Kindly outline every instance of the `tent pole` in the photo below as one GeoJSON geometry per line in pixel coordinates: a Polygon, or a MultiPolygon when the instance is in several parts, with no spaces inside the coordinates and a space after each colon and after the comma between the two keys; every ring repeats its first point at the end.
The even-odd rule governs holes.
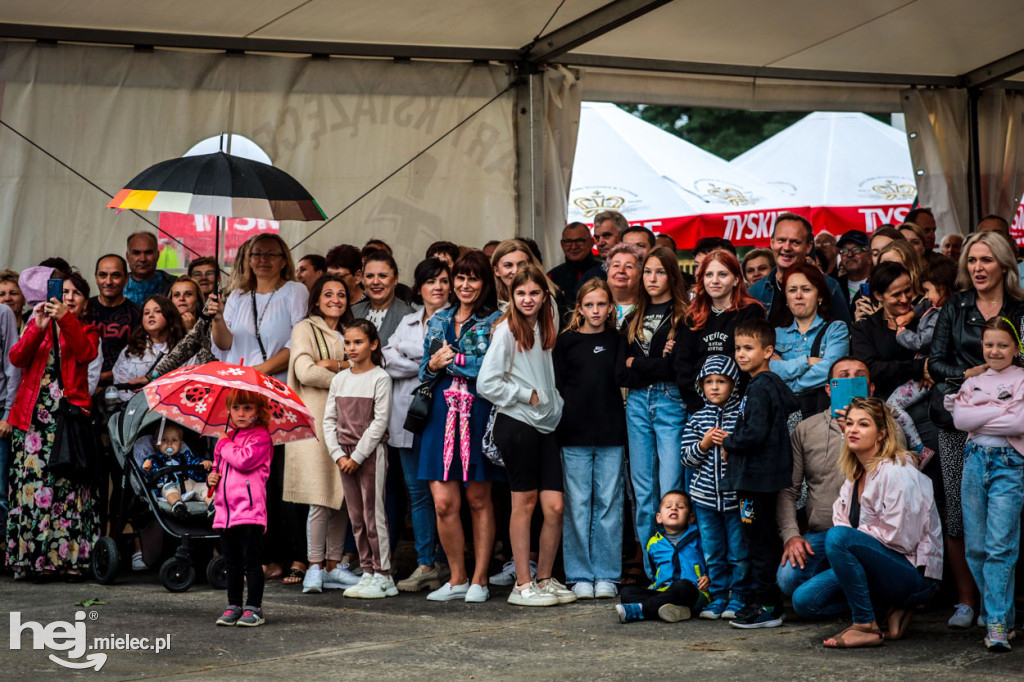
{"type": "Polygon", "coordinates": [[[516,181],[517,209],[517,236],[536,239],[538,232],[544,229],[545,212],[543,166],[543,132],[544,110],[542,74],[526,64],[519,64],[520,71],[515,91],[516,181]]]}
{"type": "Polygon", "coordinates": [[[971,87],[968,91],[968,115],[969,149],[967,187],[968,191],[970,231],[978,224],[983,213],[981,179],[978,105],[982,90],[971,87]]]}

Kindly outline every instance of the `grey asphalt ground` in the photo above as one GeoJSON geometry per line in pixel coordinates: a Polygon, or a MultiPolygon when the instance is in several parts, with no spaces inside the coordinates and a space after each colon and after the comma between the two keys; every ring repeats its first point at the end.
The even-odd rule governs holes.
{"type": "Polygon", "coordinates": [[[427,603],[424,593],[380,600],[345,599],[337,592],[303,596],[298,588],[269,583],[264,605],[268,623],[258,628],[215,627],[225,596],[202,583],[179,595],[166,592],[153,572],[127,576],[111,587],[92,583],[39,585],[13,582],[9,576],[0,577],[0,607],[21,613],[21,621],[73,621],[76,601],[99,599],[110,603],[84,609],[96,615],[86,626],[89,639],[112,634],[154,638],[170,634],[170,649],[159,654],[149,651],[109,651],[103,670],[67,670],[49,661],[46,651],[32,649],[27,631],[18,650],[12,650],[6,633],[0,633],[0,679],[129,679],[152,678],[334,680],[578,680],[671,679],[723,680],[814,679],[818,680],[903,679],[963,680],[1024,678],[1024,647],[1004,655],[989,654],[981,644],[983,630],[951,631],[945,627],[946,608],[936,608],[918,617],[905,640],[869,650],[833,651],[822,649],[821,640],[846,626],[840,621],[807,625],[792,619],[778,629],[740,631],[720,621],[618,623],[611,601],[594,601],[549,608],[516,608],[504,602],[509,588],[493,588],[491,601],[481,605],[427,603]]]}

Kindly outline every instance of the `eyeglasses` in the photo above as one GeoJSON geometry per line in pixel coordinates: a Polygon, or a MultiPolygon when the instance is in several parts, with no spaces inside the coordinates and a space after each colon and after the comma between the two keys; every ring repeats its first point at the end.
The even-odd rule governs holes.
{"type": "Polygon", "coordinates": [[[281,252],[264,253],[262,252],[250,252],[250,260],[271,260],[282,257],[285,255],[281,252]]]}
{"type": "Polygon", "coordinates": [[[864,247],[853,247],[849,248],[839,249],[840,256],[858,255],[863,253],[867,253],[868,249],[864,247]]]}
{"type": "Polygon", "coordinates": [[[586,246],[590,242],[590,238],[565,239],[560,240],[563,247],[576,246],[586,246]]]}

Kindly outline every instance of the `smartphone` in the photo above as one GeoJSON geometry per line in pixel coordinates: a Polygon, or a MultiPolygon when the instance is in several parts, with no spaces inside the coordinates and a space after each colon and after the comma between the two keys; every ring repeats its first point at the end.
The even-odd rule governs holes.
{"type": "Polygon", "coordinates": [[[63,301],[63,280],[51,278],[47,282],[47,302],[54,298],[55,298],[59,301],[63,301]]]}
{"type": "Polygon", "coordinates": [[[860,285],[859,292],[862,296],[867,298],[871,301],[871,294],[870,289],[869,282],[865,281],[860,285]]]}
{"type": "Polygon", "coordinates": [[[833,417],[837,417],[837,410],[845,410],[853,399],[859,397],[868,397],[868,383],[866,377],[839,378],[835,378],[830,381],[830,387],[831,399],[830,406],[833,417]]]}

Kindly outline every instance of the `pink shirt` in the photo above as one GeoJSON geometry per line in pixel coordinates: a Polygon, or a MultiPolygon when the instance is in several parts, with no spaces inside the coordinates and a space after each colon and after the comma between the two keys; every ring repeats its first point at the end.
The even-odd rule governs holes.
{"type": "MultiPolygon", "coordinates": [[[[880,462],[875,470],[867,476],[861,502],[859,530],[870,535],[887,547],[905,556],[914,567],[923,566],[925,577],[940,580],[942,576],[943,552],[940,521],[934,499],[931,481],[915,467],[911,458],[907,456],[904,466],[887,460],[880,462]]],[[[846,480],[843,484],[838,498],[833,505],[833,525],[850,527],[849,515],[851,499],[855,491],[855,481],[846,480]]]]}
{"type": "Polygon", "coordinates": [[[957,394],[945,396],[945,406],[952,414],[956,428],[968,432],[971,437],[978,435],[1005,437],[1016,451],[1024,456],[1024,369],[1012,365],[998,372],[989,369],[980,375],[966,380],[957,394]]]}

